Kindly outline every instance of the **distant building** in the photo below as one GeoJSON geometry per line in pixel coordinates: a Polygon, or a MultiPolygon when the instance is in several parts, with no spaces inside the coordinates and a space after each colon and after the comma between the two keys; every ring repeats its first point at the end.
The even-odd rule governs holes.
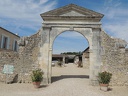
{"type": "Polygon", "coordinates": [[[79,61],[82,61],[82,54],[78,54],[80,55],[76,55],[74,58],[74,63],[77,64],[78,64],[79,61]]]}
{"type": "Polygon", "coordinates": [[[52,57],[52,61],[63,61],[63,63],[74,63],[74,59],[75,55],[70,55],[58,54],[53,54],[52,57]]]}
{"type": "Polygon", "coordinates": [[[78,64],[79,61],[81,61],[83,65],[83,67],[88,68],[89,66],[89,47],[87,47],[82,53],[75,56],[74,61],[75,64],[78,64]]]}
{"type": "Polygon", "coordinates": [[[0,51],[5,50],[9,50],[18,51],[18,40],[21,38],[19,36],[1,27],[0,28],[0,51]]]}
{"type": "Polygon", "coordinates": [[[89,47],[87,47],[82,53],[84,57],[85,58],[89,58],[89,47]]]}
{"type": "Polygon", "coordinates": [[[52,57],[52,61],[59,61],[57,60],[62,61],[63,61],[64,55],[60,54],[53,54],[52,57]]]}

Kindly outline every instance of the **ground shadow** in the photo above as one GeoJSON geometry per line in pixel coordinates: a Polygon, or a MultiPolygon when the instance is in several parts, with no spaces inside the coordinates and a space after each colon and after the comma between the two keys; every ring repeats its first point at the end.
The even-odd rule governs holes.
{"type": "Polygon", "coordinates": [[[60,76],[53,76],[51,79],[51,81],[52,83],[58,81],[62,79],[71,78],[82,78],[89,79],[89,75],[62,75],[60,76]]]}
{"type": "Polygon", "coordinates": [[[39,89],[40,88],[44,88],[48,86],[49,85],[40,85],[39,89]]]}
{"type": "Polygon", "coordinates": [[[113,89],[109,87],[108,86],[108,91],[112,91],[113,89]]]}

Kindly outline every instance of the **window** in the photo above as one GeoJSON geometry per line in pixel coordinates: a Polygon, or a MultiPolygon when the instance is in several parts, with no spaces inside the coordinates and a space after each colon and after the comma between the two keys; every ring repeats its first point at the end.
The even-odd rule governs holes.
{"type": "Polygon", "coordinates": [[[7,42],[8,38],[6,37],[4,37],[3,40],[3,48],[7,49],[7,42]]]}
{"type": "Polygon", "coordinates": [[[9,49],[9,37],[2,35],[1,46],[1,48],[5,49],[9,49]]]}
{"type": "Polygon", "coordinates": [[[18,51],[18,44],[16,40],[14,40],[13,46],[13,50],[16,51],[18,51]]]}

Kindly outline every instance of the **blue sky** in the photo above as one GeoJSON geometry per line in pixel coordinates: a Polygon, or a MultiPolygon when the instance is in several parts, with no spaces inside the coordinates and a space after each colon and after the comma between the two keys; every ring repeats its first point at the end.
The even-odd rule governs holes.
{"type": "MultiPolygon", "coordinates": [[[[42,25],[43,20],[41,19],[40,14],[47,11],[64,6],[68,4],[73,3],[78,5],[95,11],[101,13],[105,15],[101,22],[102,22],[103,31],[104,30],[105,30],[107,34],[111,35],[113,37],[121,38],[127,41],[128,43],[128,0],[1,0],[0,3],[0,26],[14,33],[18,33],[21,36],[29,36],[35,33],[39,30],[42,25]]],[[[68,33],[69,32],[64,32],[64,33],[59,35],[55,41],[53,47],[54,53],[58,53],[66,51],[80,51],[84,50],[87,46],[88,45],[86,39],[80,34],[72,32],[68,33]],[[59,45],[62,43],[66,44],[64,45],[66,46],[59,45]]]]}

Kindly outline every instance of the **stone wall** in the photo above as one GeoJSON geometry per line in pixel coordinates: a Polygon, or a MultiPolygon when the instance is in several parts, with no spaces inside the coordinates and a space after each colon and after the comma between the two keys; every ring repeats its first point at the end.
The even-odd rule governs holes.
{"type": "Polygon", "coordinates": [[[38,62],[38,58],[40,49],[39,50],[40,46],[40,43],[41,39],[40,32],[37,33],[29,37],[25,37],[21,38],[20,44],[21,43],[23,43],[18,45],[20,45],[19,50],[19,55],[20,59],[19,61],[19,65],[23,65],[20,67],[23,67],[19,70],[21,75],[18,79],[20,79],[17,81],[22,82],[31,82],[31,78],[30,77],[31,71],[40,67],[38,62]]]}
{"type": "Polygon", "coordinates": [[[128,60],[127,56],[125,55],[127,55],[125,51],[125,45],[125,41],[121,40],[122,39],[112,38],[106,34],[106,33],[102,31],[101,34],[101,42],[102,40],[101,44],[102,48],[101,47],[102,51],[101,49],[102,53],[101,51],[102,59],[102,63],[101,70],[104,71],[108,71],[112,73],[113,74],[111,82],[112,85],[128,85],[128,73],[127,75],[128,69],[128,65],[126,60],[128,60]],[[124,45],[121,44],[123,44],[124,42],[124,45]]]}
{"type": "Polygon", "coordinates": [[[38,68],[39,66],[38,67],[38,62],[39,48],[40,44],[39,46],[40,40],[40,36],[38,32],[37,34],[35,34],[30,37],[25,37],[25,38],[24,42],[25,40],[25,45],[21,46],[20,45],[20,50],[19,54],[21,59],[20,64],[21,62],[24,66],[25,67],[26,65],[27,69],[24,69],[25,72],[29,72],[29,70],[32,70],[34,68],[38,68]]]}
{"type": "Polygon", "coordinates": [[[127,74],[126,72],[126,77],[125,78],[127,79],[126,84],[128,87],[128,47],[125,51],[125,64],[126,70],[127,74]]]}
{"type": "MultiPolygon", "coordinates": [[[[125,49],[125,63],[126,63],[126,65],[128,66],[128,48],[127,49],[125,49]]],[[[128,68],[128,67],[127,68],[128,68]]]]}
{"type": "Polygon", "coordinates": [[[29,82],[27,83],[31,82],[31,80],[30,75],[32,70],[38,68],[39,68],[38,59],[39,54],[40,40],[41,40],[40,36],[40,32],[37,33],[29,37],[22,37],[19,42],[19,52],[10,51],[4,50],[0,51],[0,81],[1,81],[5,82],[6,80],[6,74],[3,74],[2,71],[5,64],[13,65],[14,67],[14,73],[9,75],[9,79],[8,80],[10,81],[6,81],[9,83],[14,82],[29,82]]]}
{"type": "Polygon", "coordinates": [[[3,73],[3,69],[5,64],[12,65],[14,66],[14,74],[11,74],[9,77],[10,80],[8,81],[12,81],[17,74],[19,70],[18,67],[20,67],[20,64],[19,66],[17,61],[19,61],[19,54],[16,52],[8,50],[1,50],[0,53],[0,80],[1,82],[5,82],[6,80],[6,75],[3,73]]]}
{"type": "MultiPolygon", "coordinates": [[[[14,74],[9,75],[9,82],[15,81],[16,82],[24,82],[28,83],[32,81],[31,80],[30,75],[32,70],[37,68],[41,68],[41,66],[39,64],[40,50],[40,46],[44,46],[40,44],[41,40],[41,33],[40,29],[39,32],[29,37],[22,37],[19,42],[19,51],[18,53],[13,51],[7,50],[9,51],[5,50],[0,51],[0,81],[1,81],[5,82],[6,78],[6,75],[2,73],[3,68],[5,64],[13,65],[14,67],[14,74]]],[[[113,74],[111,82],[111,85],[128,85],[128,49],[125,49],[126,44],[124,43],[127,43],[123,40],[115,38],[112,38],[103,31],[101,31],[101,37],[100,35],[101,45],[101,50],[102,60],[101,71],[108,71],[112,73],[113,74]]],[[[44,42],[45,37],[42,37],[42,42],[44,42]]]]}

